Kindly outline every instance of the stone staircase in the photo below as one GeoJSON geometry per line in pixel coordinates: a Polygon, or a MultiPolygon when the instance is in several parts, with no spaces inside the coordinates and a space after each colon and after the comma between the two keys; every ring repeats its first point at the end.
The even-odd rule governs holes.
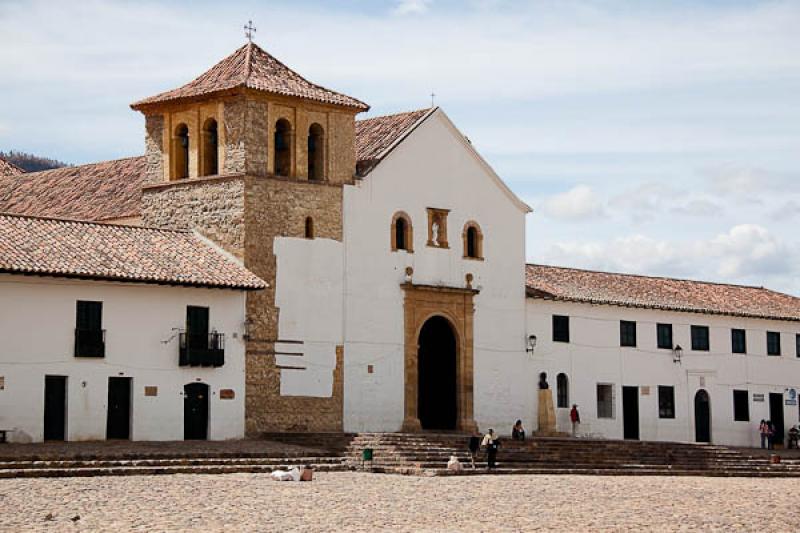
{"type": "MultiPolygon", "coordinates": [[[[769,477],[800,477],[800,459],[790,459],[776,465],[770,464],[767,456],[754,456],[742,451],[721,446],[679,443],[560,438],[535,438],[524,442],[502,439],[498,459],[498,468],[491,472],[501,474],[570,474],[603,475],[683,475],[769,477]]],[[[454,434],[436,434],[364,433],[353,437],[346,453],[346,464],[353,468],[390,473],[447,475],[446,464],[450,456],[456,456],[465,467],[462,474],[486,473],[485,455],[481,453],[475,471],[471,467],[466,445],[468,437],[454,434]],[[370,447],[374,453],[372,464],[362,462],[362,450],[370,447]]]]}
{"type": "Polygon", "coordinates": [[[66,459],[28,457],[5,459],[0,459],[0,478],[86,477],[97,476],[151,475],[168,474],[212,474],[235,473],[269,473],[277,469],[285,469],[310,465],[316,471],[340,471],[346,468],[341,454],[326,452],[310,455],[296,452],[272,455],[252,453],[221,453],[160,454],[156,456],[144,454],[129,454],[123,458],[100,455],[66,459]]]}
{"type": "MultiPolygon", "coordinates": [[[[262,435],[262,440],[204,444],[176,443],[157,444],[137,443],[95,445],[83,443],[66,443],[57,449],[18,446],[16,453],[5,453],[0,447],[0,478],[25,477],[68,477],[179,474],[268,473],[274,470],[309,465],[317,472],[353,470],[414,475],[450,475],[445,463],[455,454],[464,467],[461,475],[486,474],[485,454],[480,454],[476,469],[472,470],[466,446],[468,437],[457,433],[272,433],[262,435]],[[373,449],[373,461],[364,463],[361,456],[365,448],[373,449]]],[[[800,455],[783,459],[780,464],[771,464],[767,455],[713,445],[552,437],[538,437],[522,442],[502,438],[495,474],[663,475],[731,476],[754,477],[800,477],[800,455]]]]}

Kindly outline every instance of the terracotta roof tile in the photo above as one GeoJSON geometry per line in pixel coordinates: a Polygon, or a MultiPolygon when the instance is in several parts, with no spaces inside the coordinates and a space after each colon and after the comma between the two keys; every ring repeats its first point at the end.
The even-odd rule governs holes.
{"type": "Polygon", "coordinates": [[[298,97],[330,104],[350,107],[362,110],[370,109],[368,105],[356,99],[312,83],[292,70],[255,44],[248,43],[218,63],[199,77],[184,86],[136,102],[130,107],[137,109],[152,104],[203,96],[238,88],[248,88],[286,96],[298,97]]]}
{"type": "Polygon", "coordinates": [[[409,133],[426,117],[437,108],[429,108],[390,115],[369,118],[356,121],[356,146],[357,174],[363,176],[369,173],[381,160],[387,150],[409,133]]]}
{"type": "Polygon", "coordinates": [[[260,289],[265,287],[264,282],[247,270],[239,263],[194,233],[59,219],[0,214],[0,272],[58,276],[92,279],[243,289],[260,289]]]}
{"type": "Polygon", "coordinates": [[[526,265],[526,288],[529,297],[599,304],[606,304],[674,311],[693,312],[758,318],[800,321],[800,298],[773,291],[766,288],[677,279],[591,271],[571,268],[537,265],[526,265]]]}
{"type": "Polygon", "coordinates": [[[0,212],[24,214],[38,216],[61,217],[86,220],[100,220],[138,216],[140,211],[141,190],[145,164],[144,156],[23,174],[4,178],[0,176],[0,212]]]}
{"type": "Polygon", "coordinates": [[[0,158],[0,178],[5,177],[9,177],[22,174],[26,171],[9,162],[2,158],[0,158]]]}

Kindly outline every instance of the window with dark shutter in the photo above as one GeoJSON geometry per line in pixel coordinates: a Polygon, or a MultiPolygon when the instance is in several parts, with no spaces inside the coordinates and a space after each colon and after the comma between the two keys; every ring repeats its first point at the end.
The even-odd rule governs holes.
{"type": "Polygon", "coordinates": [[[74,357],[105,357],[105,335],[102,326],[102,302],[94,301],[77,301],[76,306],[76,315],[75,336],[74,357]]]}
{"type": "Polygon", "coordinates": [[[630,321],[620,321],[620,346],[627,347],[634,347],[637,345],[636,332],[636,322],[630,321]]]}
{"type": "Polygon", "coordinates": [[[673,349],[673,335],[672,324],[657,324],[657,344],[658,348],[663,349],[673,349]]]}
{"type": "Polygon", "coordinates": [[[746,331],[743,329],[731,329],[732,339],[732,353],[741,354],[746,353],[746,331]]]}
{"type": "Polygon", "coordinates": [[[553,342],[570,342],[569,317],[560,315],[553,315],[552,320],[553,332],[553,342]]]}
{"type": "Polygon", "coordinates": [[[800,334],[796,334],[796,357],[800,358],[800,334]]]}
{"type": "Polygon", "coordinates": [[[693,326],[691,328],[691,334],[692,350],[697,351],[710,351],[709,332],[709,328],[706,326],[693,326]]]}
{"type": "Polygon", "coordinates": [[[563,373],[558,373],[556,382],[557,386],[557,408],[569,408],[569,383],[567,375],[563,373]]]}
{"type": "Polygon", "coordinates": [[[733,390],[734,414],[734,421],[750,421],[749,410],[749,394],[747,390],[733,390]]]}
{"type": "Polygon", "coordinates": [[[658,386],[659,418],[668,419],[675,419],[675,403],[674,386],[658,386]]]}
{"type": "Polygon", "coordinates": [[[780,332],[767,332],[767,354],[771,356],[780,356],[781,354],[780,332]]]}

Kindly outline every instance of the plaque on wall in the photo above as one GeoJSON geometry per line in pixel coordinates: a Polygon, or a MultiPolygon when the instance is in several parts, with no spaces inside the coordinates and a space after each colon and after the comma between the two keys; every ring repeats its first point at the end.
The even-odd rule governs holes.
{"type": "Polygon", "coordinates": [[[650,386],[640,386],[641,396],[649,396],[650,394],[650,386]]]}
{"type": "Polygon", "coordinates": [[[228,400],[236,398],[235,397],[235,393],[233,389],[221,389],[219,393],[219,395],[220,399],[224,400],[228,400]]]}
{"type": "Polygon", "coordinates": [[[764,394],[754,393],[753,396],[753,401],[756,402],[764,402],[765,400],[765,396],[764,394]]]}
{"type": "Polygon", "coordinates": [[[154,397],[158,395],[158,387],[156,386],[145,386],[144,391],[144,395],[148,397],[154,397]]]}

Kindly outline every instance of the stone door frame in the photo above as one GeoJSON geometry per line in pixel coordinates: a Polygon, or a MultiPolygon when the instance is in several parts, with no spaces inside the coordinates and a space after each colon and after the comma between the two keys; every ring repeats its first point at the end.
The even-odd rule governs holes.
{"type": "Polygon", "coordinates": [[[456,430],[473,432],[478,427],[474,419],[474,404],[473,387],[474,379],[473,350],[474,296],[480,291],[473,289],[410,284],[403,282],[404,298],[404,417],[401,431],[408,432],[418,432],[422,430],[418,414],[418,362],[419,336],[423,326],[431,317],[438,316],[445,318],[449,322],[456,340],[456,430]]]}

